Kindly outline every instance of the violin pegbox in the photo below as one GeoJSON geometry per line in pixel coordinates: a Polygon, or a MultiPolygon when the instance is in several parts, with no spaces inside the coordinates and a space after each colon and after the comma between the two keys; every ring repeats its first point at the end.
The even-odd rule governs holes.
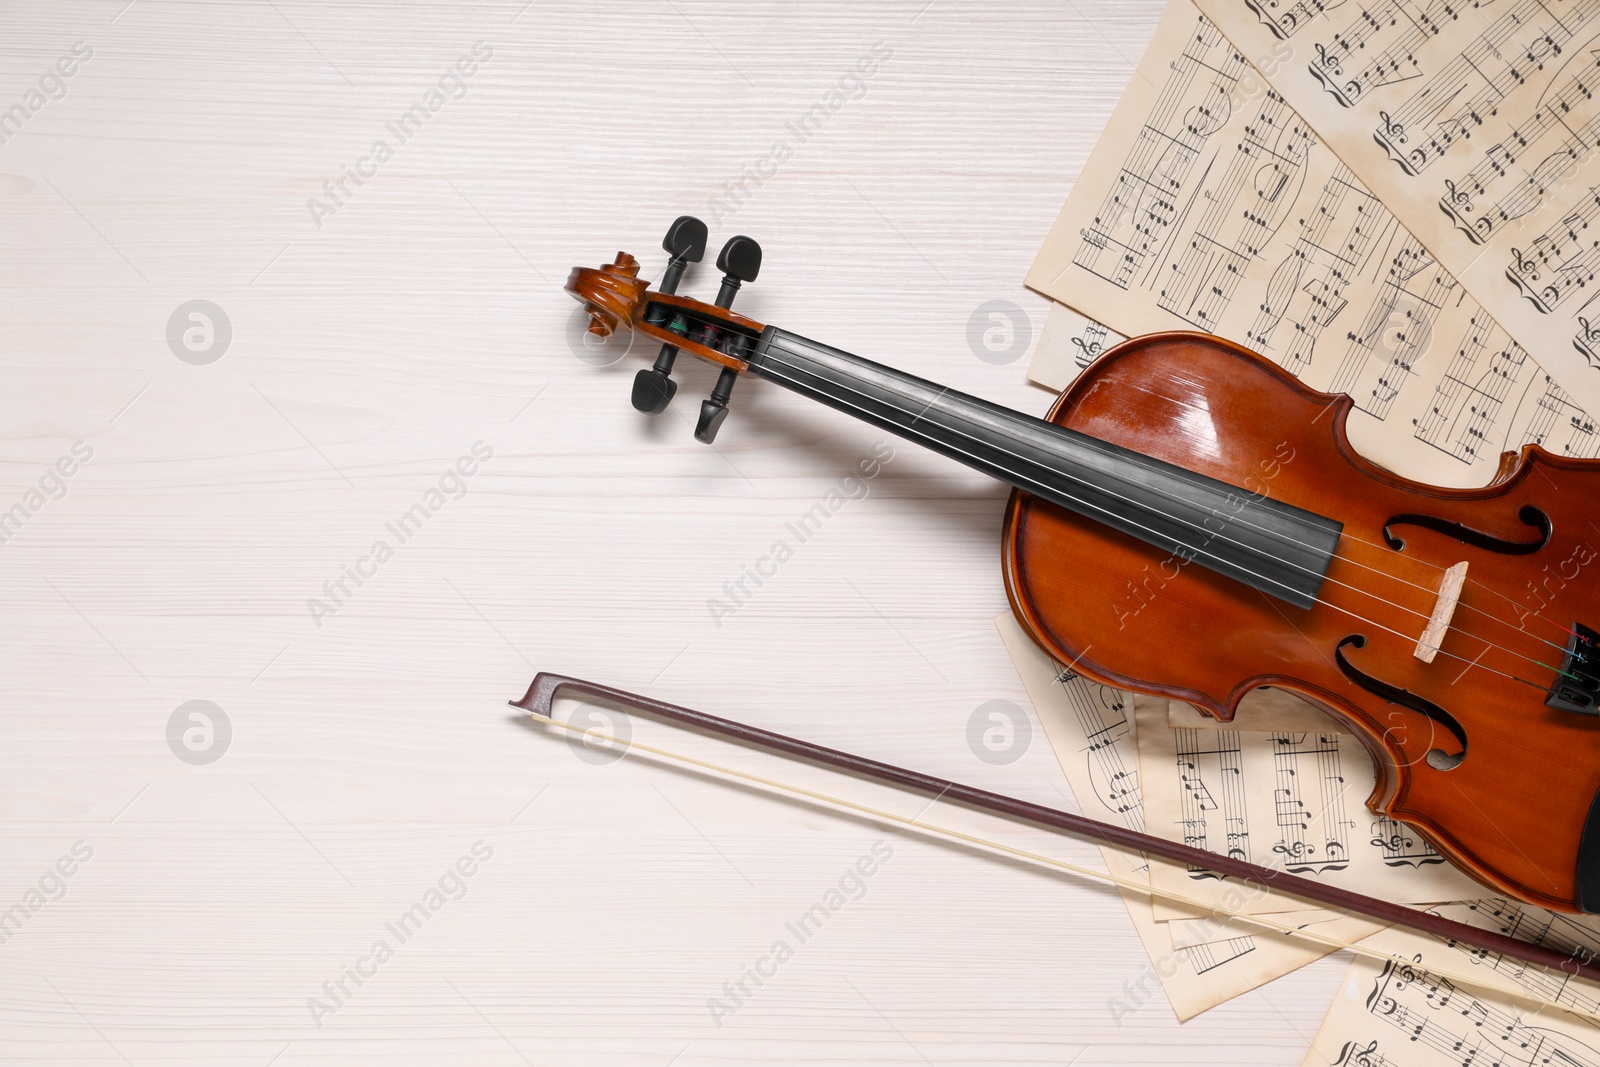
{"type": "Polygon", "coordinates": [[[727,414],[727,405],[737,375],[749,368],[744,358],[766,327],[728,310],[742,285],[757,279],[763,256],[758,242],[741,234],[728,239],[717,258],[717,267],[724,274],[715,301],[710,304],[677,295],[677,289],[689,265],[703,259],[709,233],[703,221],[687,215],[676,218],[661,244],[669,259],[657,289],[639,277],[640,266],[633,256],[620,251],[613,262],[600,269],[574,267],[565,289],[586,306],[590,316],[589,332],[608,337],[619,325],[637,329],[664,342],[653,365],[636,373],[631,398],[634,408],[646,414],[657,414],[666,409],[678,389],[670,374],[679,351],[686,351],[720,365],[723,370],[708,399],[703,402],[695,430],[695,439],[711,444],[727,414]]]}

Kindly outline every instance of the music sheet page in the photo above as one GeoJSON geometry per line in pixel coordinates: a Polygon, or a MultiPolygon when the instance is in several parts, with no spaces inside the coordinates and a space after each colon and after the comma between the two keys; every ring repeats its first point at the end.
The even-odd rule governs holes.
{"type": "Polygon", "coordinates": [[[1600,141],[1600,0],[1200,0],[1199,5],[1255,67],[1256,82],[1242,81],[1227,104],[1251,113],[1269,96],[1281,96],[1516,340],[1537,355],[1570,395],[1589,407],[1600,405],[1600,282],[1600,166],[1594,166],[1600,141]]]}
{"type": "Polygon", "coordinates": [[[1190,0],[1174,0],[1027,277],[1028,286],[1099,320],[1070,335],[1060,326],[1040,345],[1030,376],[1057,386],[1117,337],[1173,328],[1213,332],[1259,352],[1318,389],[1351,394],[1350,438],[1361,454],[1410,477],[1448,486],[1477,486],[1491,481],[1501,453],[1534,441],[1557,453],[1590,458],[1600,453],[1594,422],[1563,387],[1489,315],[1277,93],[1265,90],[1246,100],[1249,84],[1264,84],[1241,54],[1190,0]]]}
{"type": "MultiPolygon", "coordinates": [[[[1063,670],[1025,634],[1010,613],[994,619],[1081,810],[1091,817],[1141,830],[1145,828],[1138,769],[1139,762],[1132,696],[1088,681],[1063,670]]],[[[1177,1018],[1185,1020],[1300,967],[1332,951],[1241,922],[1175,910],[1190,922],[1157,923],[1148,896],[1132,891],[1121,891],[1130,916],[1177,1018]]],[[[1299,922],[1343,940],[1360,939],[1382,928],[1380,924],[1324,911],[1302,913],[1299,922]]],[[[1110,873],[1147,882],[1151,866],[1141,854],[1103,845],[1100,850],[1110,873]]],[[[1304,901],[1279,896],[1276,911],[1304,907],[1304,901]]],[[[1153,703],[1164,714],[1165,700],[1153,703]]]]}
{"type": "MultiPolygon", "coordinates": [[[[1483,891],[1404,825],[1372,813],[1364,806],[1376,780],[1371,758],[1354,737],[1335,728],[1331,718],[1319,729],[1261,733],[1229,729],[1172,728],[1164,701],[1136,708],[1142,792],[1146,826],[1157,835],[1177,837],[1196,847],[1400,903],[1429,903],[1473,898],[1483,891]]],[[[1152,884],[1195,898],[1220,904],[1232,884],[1207,871],[1166,864],[1152,871],[1152,884]]],[[[1283,910],[1270,896],[1249,899],[1242,910],[1254,914],[1283,910]]]]}
{"type": "MultiPolygon", "coordinates": [[[[1391,927],[1365,942],[1411,963],[1355,959],[1303,1063],[1339,1067],[1600,1067],[1600,1025],[1593,1016],[1600,1007],[1600,992],[1592,983],[1551,974],[1490,953],[1454,947],[1409,931],[1391,927]],[[1492,989],[1465,988],[1429,972],[1428,966],[1475,975],[1492,989]],[[1565,1009],[1540,1008],[1514,997],[1496,994],[1495,990],[1518,990],[1565,1009]]],[[[1593,957],[1600,945],[1593,923],[1493,899],[1433,909],[1450,918],[1593,957]]]]}

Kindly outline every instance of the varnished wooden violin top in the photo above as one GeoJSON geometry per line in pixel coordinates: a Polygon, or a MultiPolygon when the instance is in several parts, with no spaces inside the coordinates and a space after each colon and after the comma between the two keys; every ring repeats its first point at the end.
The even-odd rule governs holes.
{"type": "MultiPolygon", "coordinates": [[[[765,378],[1012,484],[1002,543],[1004,580],[1015,614],[1038,643],[1063,664],[1104,684],[1184,700],[1225,721],[1248,691],[1265,684],[1294,692],[1325,710],[1365,744],[1379,770],[1370,808],[1411,825],[1456,865],[1497,891],[1555,910],[1600,912],[1600,566],[1600,462],[1559,458],[1533,445],[1505,456],[1491,485],[1467,490],[1426,486],[1386,472],[1353,452],[1344,432],[1351,399],[1312,391],[1276,365],[1231,342],[1204,334],[1164,333],[1129,340],[1101,355],[1039,420],[730,312],[733,295],[760,270],[759,248],[739,237],[722,250],[723,290],[712,305],[675,295],[684,267],[705,252],[705,226],[685,217],[668,234],[662,289],[652,291],[626,253],[603,269],[575,268],[567,288],[588,307],[597,333],[628,326],[663,342],[662,355],[635,380],[634,406],[658,412],[673,398],[672,361],[683,350],[721,365],[722,378],[702,409],[695,436],[714,438],[740,373],[765,378]]],[[[1225,853],[1226,842],[1195,842],[1225,853]]]]}

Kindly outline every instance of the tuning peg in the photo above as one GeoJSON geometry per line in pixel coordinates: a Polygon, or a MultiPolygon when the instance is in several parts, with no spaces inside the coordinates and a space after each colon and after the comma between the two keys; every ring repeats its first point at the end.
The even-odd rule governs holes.
{"type": "Polygon", "coordinates": [[[638,411],[649,414],[658,414],[669,405],[677,390],[677,384],[670,376],[671,359],[666,360],[666,367],[661,365],[665,356],[665,349],[672,346],[664,346],[663,356],[659,356],[655,366],[639,370],[634,380],[631,396],[632,406],[638,411]]]}
{"type": "Polygon", "coordinates": [[[723,308],[729,307],[743,282],[753,282],[758,276],[762,260],[762,252],[759,244],[753,239],[743,235],[736,235],[726,242],[717,259],[717,267],[725,274],[714,305],[723,308]]]}
{"type": "Polygon", "coordinates": [[[665,294],[673,295],[688,263],[702,261],[708,238],[708,229],[705,223],[692,216],[684,215],[677,218],[670,227],[662,243],[663,250],[671,257],[657,290],[665,294]]]}
{"type": "Polygon", "coordinates": [[[694,433],[695,439],[706,444],[713,443],[722,424],[728,413],[727,404],[738,376],[735,369],[724,367],[708,399],[702,402],[700,414],[694,433]]]}
{"type": "MultiPolygon", "coordinates": [[[[693,216],[684,215],[677,218],[669,228],[661,245],[670,257],[658,288],[659,293],[674,295],[688,263],[700,261],[704,255],[709,234],[706,224],[693,216]]],[[[679,348],[669,343],[664,344],[653,366],[639,371],[634,380],[631,401],[636,410],[657,415],[666,408],[675,394],[678,385],[669,377],[679,348]]]]}
{"type": "MultiPolygon", "coordinates": [[[[727,241],[718,256],[717,268],[725,273],[714,305],[723,308],[730,307],[742,284],[757,279],[762,259],[761,248],[755,240],[743,235],[736,235],[727,241]]],[[[712,444],[728,413],[727,406],[738,372],[724,367],[708,399],[702,404],[694,435],[701,443],[712,444]]]]}

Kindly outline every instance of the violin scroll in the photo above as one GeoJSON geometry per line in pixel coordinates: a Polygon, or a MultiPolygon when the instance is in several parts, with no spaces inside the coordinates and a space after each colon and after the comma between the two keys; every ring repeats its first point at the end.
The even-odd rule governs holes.
{"type": "Polygon", "coordinates": [[[708,235],[706,224],[691,216],[680,216],[670,227],[662,244],[670,259],[657,289],[639,277],[640,265],[632,255],[618,251],[614,261],[600,268],[574,267],[564,288],[584,305],[590,317],[589,332],[607,338],[620,327],[632,328],[663,343],[653,366],[639,371],[632,386],[632,405],[639,411],[654,415],[664,410],[676,394],[677,384],[670,376],[678,352],[686,351],[724,368],[709,399],[703,403],[695,431],[696,439],[711,444],[724,417],[736,376],[750,369],[747,358],[767,327],[728,309],[742,284],[756,280],[763,256],[759,244],[748,236],[736,235],[725,244],[716,262],[724,276],[714,304],[677,295],[676,290],[689,264],[703,259],[708,235]]]}
{"type": "Polygon", "coordinates": [[[565,289],[583,303],[590,316],[589,332],[601,337],[610,337],[621,324],[631,326],[633,317],[648,288],[648,283],[638,278],[639,264],[631,254],[619,251],[614,262],[600,268],[573,267],[565,289]]]}

